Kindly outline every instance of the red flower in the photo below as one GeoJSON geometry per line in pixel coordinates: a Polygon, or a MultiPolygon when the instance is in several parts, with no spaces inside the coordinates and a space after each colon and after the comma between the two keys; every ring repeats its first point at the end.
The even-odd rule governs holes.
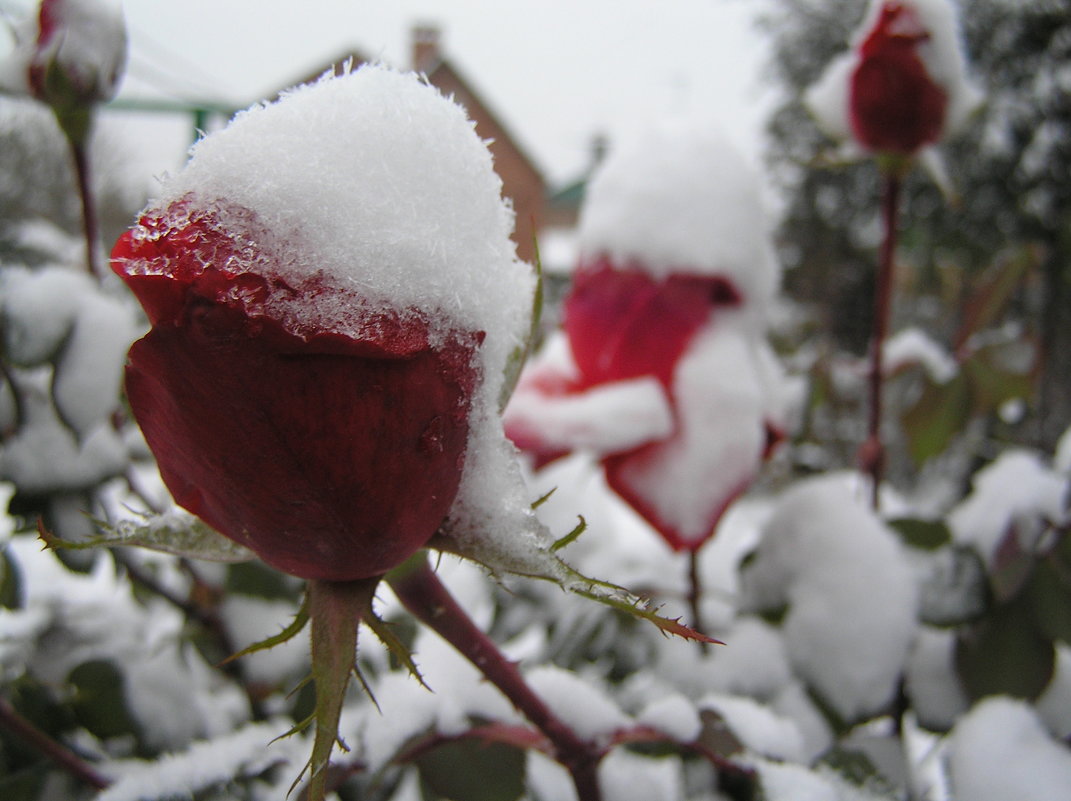
{"type": "Polygon", "coordinates": [[[572,359],[546,353],[523,377],[506,415],[507,433],[516,444],[534,455],[538,467],[576,448],[593,452],[601,459],[608,485],[655,529],[674,550],[696,550],[711,536],[729,504],[749,486],[762,462],[781,436],[773,408],[770,378],[759,364],[767,348],[718,315],[743,304],[744,297],[727,277],[680,272],[657,279],[638,262],[620,271],[605,257],[581,266],[565,301],[563,327],[572,359]]]}
{"type": "Polygon", "coordinates": [[[298,286],[251,272],[231,272],[231,263],[256,261],[261,231],[252,214],[243,214],[243,230],[224,230],[213,213],[190,210],[181,202],[148,217],[120,239],[112,253],[113,269],[127,282],[147,312],[153,329],[130,349],[126,378],[129,401],[175,501],[277,568],[299,577],[342,581],[381,575],[407,558],[435,533],[455,500],[465,459],[472,397],[478,376],[473,359],[483,333],[463,333],[433,340],[421,315],[370,309],[365,299],[313,275],[298,286]],[[335,317],[303,318],[309,301],[341,309],[335,317]]]}
{"type": "Polygon", "coordinates": [[[125,62],[127,45],[125,27],[119,4],[108,0],[42,0],[38,20],[38,34],[28,63],[27,74],[30,91],[33,96],[57,109],[85,108],[95,103],[109,100],[116,92],[125,62]]]}
{"type": "Polygon", "coordinates": [[[919,46],[930,39],[930,34],[911,5],[900,2],[885,2],[876,23],[859,47],[859,60],[851,76],[849,108],[849,118],[853,132],[860,143],[872,151],[908,155],[937,142],[943,133],[949,101],[948,94],[931,76],[919,52],[919,46]]]}

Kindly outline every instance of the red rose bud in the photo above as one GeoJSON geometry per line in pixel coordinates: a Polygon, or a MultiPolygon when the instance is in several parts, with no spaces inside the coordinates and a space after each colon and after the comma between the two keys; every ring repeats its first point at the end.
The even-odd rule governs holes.
{"type": "Polygon", "coordinates": [[[295,88],[276,102],[251,108],[196,144],[188,165],[161,186],[161,197],[114,249],[113,265],[144,305],[153,330],[131,350],[128,387],[132,407],[177,501],[281,570],[312,579],[347,580],[378,576],[403,561],[439,530],[476,548],[497,535],[494,546],[502,553],[523,535],[540,536],[511,448],[503,436],[498,407],[509,359],[525,343],[535,278],[510,241],[513,221],[488,151],[462,109],[411,74],[370,66],[295,88]]]}
{"type": "Polygon", "coordinates": [[[465,460],[471,398],[478,379],[474,357],[483,336],[477,332],[432,338],[423,316],[373,310],[335,325],[298,323],[295,308],[313,302],[342,301],[351,311],[368,305],[355,291],[332,286],[315,274],[300,284],[227,269],[236,260],[257,262],[259,241],[268,235],[248,212],[228,209],[228,218],[247,221],[241,228],[224,228],[214,213],[189,209],[181,202],[143,219],[114,247],[113,266],[144,306],[154,327],[130,350],[126,380],[130,404],[175,501],[280,570],[305,578],[344,581],[380,575],[405,560],[436,532],[455,500],[465,460]]]}
{"type": "Polygon", "coordinates": [[[859,49],[860,59],[851,78],[849,110],[852,129],[859,142],[872,151],[910,155],[924,146],[936,143],[943,131],[949,96],[931,77],[919,53],[919,46],[931,38],[912,6],[899,2],[885,2],[877,23],[859,49]]]}
{"type": "Polygon", "coordinates": [[[959,129],[978,105],[981,96],[968,79],[955,9],[950,0],[873,0],[861,26],[853,36],[852,49],[832,62],[818,82],[807,92],[806,102],[818,122],[831,137],[854,142],[868,152],[910,157],[959,129]]]}
{"type": "Polygon", "coordinates": [[[119,3],[112,0],[42,0],[38,20],[38,32],[27,68],[28,85],[33,96],[57,109],[83,108],[111,99],[117,90],[126,59],[127,41],[124,21],[119,3]]]}

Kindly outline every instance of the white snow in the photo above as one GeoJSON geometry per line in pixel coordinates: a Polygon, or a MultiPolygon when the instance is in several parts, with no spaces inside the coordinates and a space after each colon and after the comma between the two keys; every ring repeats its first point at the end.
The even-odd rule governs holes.
{"type": "Polygon", "coordinates": [[[579,222],[579,240],[582,259],[607,254],[619,268],[634,267],[660,279],[672,273],[725,276],[743,294],[745,307],[764,313],[779,285],[779,267],[774,257],[756,175],[738,152],[720,135],[718,121],[708,118],[679,118],[661,121],[614,145],[589,182],[579,222]]]}
{"type": "Polygon", "coordinates": [[[943,731],[952,726],[956,719],[969,708],[969,700],[957,676],[954,663],[954,654],[956,635],[954,629],[941,629],[921,625],[906,666],[906,690],[920,725],[936,731],[943,731]]]}
{"type": "Polygon", "coordinates": [[[936,383],[944,383],[951,379],[958,371],[957,364],[950,354],[927,333],[917,327],[910,327],[897,332],[886,340],[883,351],[886,372],[891,374],[903,367],[914,365],[920,365],[936,383]]]}
{"type": "Polygon", "coordinates": [[[1053,678],[1036,703],[1036,710],[1050,732],[1060,739],[1071,737],[1071,646],[1061,642],[1056,642],[1056,659],[1053,678]]]}
{"type": "Polygon", "coordinates": [[[527,672],[525,677],[529,685],[543,700],[554,714],[571,728],[581,738],[594,741],[607,740],[613,732],[628,725],[631,721],[609,696],[603,688],[573,672],[549,664],[539,666],[527,672]]]}
{"type": "Polygon", "coordinates": [[[289,720],[280,719],[247,725],[227,735],[192,744],[182,752],[166,755],[154,761],[118,760],[105,765],[103,770],[117,781],[97,796],[97,801],[153,801],[181,796],[191,796],[214,785],[226,783],[236,776],[256,776],[279,762],[294,771],[305,759],[305,753],[311,746],[305,738],[297,736],[289,738],[275,739],[280,731],[284,731],[291,725],[289,720]]]}
{"type": "Polygon", "coordinates": [[[1004,697],[993,697],[982,701],[958,722],[950,737],[948,758],[953,792],[956,798],[972,801],[1064,801],[1071,786],[1071,752],[1047,733],[1033,710],[1024,702],[1004,697]]]}
{"type": "Polygon", "coordinates": [[[678,427],[673,436],[659,445],[656,456],[628,461],[618,474],[619,480],[630,487],[687,542],[701,542],[711,534],[711,520],[750,484],[762,463],[766,440],[764,406],[768,395],[756,368],[752,339],[733,327],[715,322],[699,334],[678,364],[672,381],[678,427]]]}
{"type": "Polygon", "coordinates": [[[729,729],[748,750],[769,758],[797,762],[803,761],[804,757],[801,734],[795,722],[776,713],[768,707],[750,698],[718,694],[708,694],[699,700],[700,708],[713,710],[723,718],[729,729]]]}
{"type": "Polygon", "coordinates": [[[1071,427],[1069,427],[1061,436],[1058,440],[1053,459],[1053,469],[1066,475],[1071,476],[1071,427]]]}
{"type": "Polygon", "coordinates": [[[636,716],[636,723],[646,725],[663,732],[680,742],[687,743],[696,740],[701,732],[702,724],[695,705],[680,693],[671,693],[648,703],[636,716]]]}
{"type": "MultiPolygon", "coordinates": [[[[581,392],[566,393],[545,391],[541,383],[547,373],[546,360],[540,358],[523,375],[504,415],[504,423],[511,438],[518,443],[538,442],[542,451],[560,451],[585,450],[597,455],[626,451],[670,434],[674,424],[670,404],[658,380],[649,376],[597,386],[581,392]]],[[[553,336],[556,341],[565,341],[560,333],[553,336]]]]}
{"type": "Polygon", "coordinates": [[[1029,540],[1042,530],[1041,522],[1046,521],[1058,524],[1067,518],[1069,479],[1046,466],[1037,454],[1021,449],[1014,449],[1005,452],[975,475],[972,484],[973,490],[947,517],[956,542],[973,546],[988,564],[992,564],[1002,541],[1013,523],[1021,522],[1020,545],[1025,549],[1032,549],[1037,543],[1029,540]]]}
{"type": "Polygon", "coordinates": [[[851,784],[829,769],[810,770],[803,765],[762,760],[758,760],[755,765],[760,776],[765,800],[770,801],[880,801],[883,796],[851,784]]]}
{"type": "MultiPolygon", "coordinates": [[[[314,279],[339,292],[317,292],[304,301],[280,294],[267,302],[267,313],[278,315],[297,333],[331,329],[360,338],[369,311],[390,313],[404,320],[418,317],[430,324],[433,341],[457,331],[487,333],[479,354],[482,383],[470,414],[470,438],[459,492],[446,527],[462,549],[497,566],[535,573],[553,570],[538,554],[547,537],[531,513],[512,447],[503,436],[497,405],[509,354],[526,342],[535,279],[530,267],[517,259],[510,236],[514,219],[488,151],[462,108],[413,76],[370,64],[341,77],[330,76],[293,90],[276,102],[242,111],[229,126],[194,145],[187,168],[166,182],[150,211],[166,213],[169,225],[183,226],[191,209],[209,209],[236,239],[249,239],[251,246],[226,264],[228,270],[274,276],[297,288],[314,279]]],[[[133,263],[129,271],[150,274],[161,268],[151,263],[133,263]]]]}
{"type": "Polygon", "coordinates": [[[684,797],[679,758],[652,759],[635,754],[619,748],[610,752],[599,765],[598,774],[604,798],[616,801],[645,801],[679,799],[684,797]]]}
{"type": "Polygon", "coordinates": [[[782,628],[789,659],[796,670],[840,716],[850,721],[879,710],[892,698],[916,628],[917,591],[912,571],[899,541],[851,488],[850,476],[833,473],[797,483],[782,496],[766,528],[752,563],[741,577],[748,608],[788,607],[782,628]]]}

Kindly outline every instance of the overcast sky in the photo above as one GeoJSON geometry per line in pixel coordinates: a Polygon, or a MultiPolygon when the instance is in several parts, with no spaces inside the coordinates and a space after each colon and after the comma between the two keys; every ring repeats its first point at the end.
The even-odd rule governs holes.
{"type": "MultiPolygon", "coordinates": [[[[768,102],[759,79],[766,46],[750,22],[766,0],[254,0],[126,0],[125,6],[132,51],[122,95],[127,98],[161,96],[247,105],[351,49],[402,67],[409,67],[409,31],[415,22],[440,25],[445,54],[485,98],[552,181],[568,181],[587,165],[593,136],[602,131],[612,138],[656,115],[702,110],[719,114],[730,137],[753,158],[759,155],[756,139],[768,102]]],[[[34,7],[34,0],[0,0],[0,7],[10,11],[34,7]]]]}

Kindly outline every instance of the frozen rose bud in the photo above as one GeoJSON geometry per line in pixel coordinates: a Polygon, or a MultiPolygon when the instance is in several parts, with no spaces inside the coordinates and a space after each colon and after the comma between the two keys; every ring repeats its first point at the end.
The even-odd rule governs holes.
{"type": "MultiPolygon", "coordinates": [[[[460,334],[432,343],[422,317],[368,313],[360,336],[352,334],[352,324],[311,328],[295,324],[293,308],[326,293],[340,295],[316,277],[292,286],[249,273],[232,274],[225,266],[236,251],[265,236],[254,227],[225,231],[210,215],[172,207],[125,234],[112,253],[115,267],[145,307],[154,328],[130,350],[126,379],[129,401],[167,485],[178,503],[282,571],[305,578],[350,580],[383,574],[423,546],[443,522],[457,493],[464,462],[479,333],[460,334]],[[183,226],[168,225],[176,216],[188,220],[183,226]]],[[[359,309],[364,299],[340,293],[348,304],[359,309]]]]}
{"type": "Polygon", "coordinates": [[[95,103],[107,101],[115,95],[125,64],[127,49],[126,29],[120,4],[115,0],[42,0],[39,12],[37,33],[26,69],[31,95],[57,109],[85,108],[95,103]]]}
{"type": "Polygon", "coordinates": [[[859,48],[859,62],[852,75],[849,106],[852,129],[859,142],[870,151],[909,155],[926,145],[934,144],[941,136],[948,105],[948,94],[931,78],[919,53],[919,47],[930,38],[913,7],[901,2],[885,2],[876,25],[859,48]]]}
{"type": "Polygon", "coordinates": [[[784,420],[784,410],[780,408],[785,389],[784,376],[766,369],[772,357],[767,346],[730,325],[721,326],[716,322],[702,331],[676,365],[671,388],[675,426],[669,435],[626,452],[607,456],[603,461],[608,485],[654,527],[674,550],[695,551],[712,536],[727,508],[753,483],[761,467],[776,446],[784,420]]]}
{"type": "Polygon", "coordinates": [[[413,76],[373,66],[292,90],[275,103],[255,106],[197,144],[186,167],[163,184],[160,197],[114,248],[113,265],[144,306],[153,330],[130,351],[127,384],[131,405],[175,500],[279,569],[311,579],[348,580],[381,575],[424,545],[435,532],[468,542],[496,536],[518,543],[540,535],[497,410],[509,356],[526,341],[535,278],[509,238],[513,220],[487,150],[461,108],[413,76]]]}
{"type": "Polygon", "coordinates": [[[838,139],[853,142],[868,152],[900,156],[912,156],[958,129],[977,105],[978,93],[966,78],[966,68],[955,13],[948,0],[873,0],[849,52],[834,61],[807,95],[806,102],[826,132],[838,139]]]}
{"type": "Polygon", "coordinates": [[[750,484],[787,425],[786,382],[765,341],[765,314],[777,288],[778,268],[771,252],[755,175],[708,120],[678,120],[657,125],[611,153],[591,182],[581,218],[580,243],[585,254],[563,305],[563,330],[527,369],[505,414],[507,433],[541,465],[574,449],[589,452],[602,462],[609,486],[651,524],[675,550],[696,550],[712,535],[724,510],[750,484]]]}

